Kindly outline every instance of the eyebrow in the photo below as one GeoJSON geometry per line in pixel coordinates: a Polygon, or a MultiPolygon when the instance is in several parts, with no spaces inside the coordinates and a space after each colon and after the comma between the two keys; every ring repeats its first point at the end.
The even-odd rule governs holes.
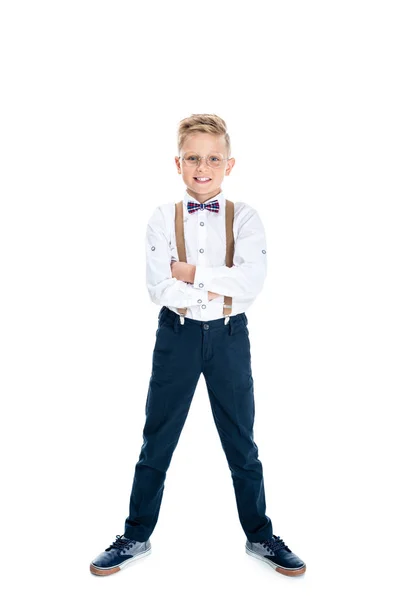
{"type": "MultiPolygon", "coordinates": [[[[198,154],[198,152],[194,150],[185,150],[185,152],[192,152],[198,154]]],[[[211,150],[209,152],[223,153],[222,154],[224,153],[218,150],[211,150]]]]}

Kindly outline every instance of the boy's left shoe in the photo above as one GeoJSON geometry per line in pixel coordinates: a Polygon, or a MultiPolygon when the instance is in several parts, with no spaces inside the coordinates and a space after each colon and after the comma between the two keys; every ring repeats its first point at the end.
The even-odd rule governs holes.
{"type": "Polygon", "coordinates": [[[292,576],[302,575],[306,570],[306,565],[301,559],[290,550],[279,536],[273,535],[272,539],[267,540],[260,542],[253,543],[246,539],[246,552],[250,555],[266,562],[278,572],[285,575],[292,576]]]}

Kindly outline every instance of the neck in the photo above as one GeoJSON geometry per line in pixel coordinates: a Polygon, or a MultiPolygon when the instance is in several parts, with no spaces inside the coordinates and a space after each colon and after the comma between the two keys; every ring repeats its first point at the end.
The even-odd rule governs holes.
{"type": "Polygon", "coordinates": [[[186,189],[187,194],[198,201],[198,202],[203,203],[207,202],[210,199],[221,193],[221,188],[219,188],[218,191],[215,191],[211,193],[205,194],[198,194],[194,192],[191,190],[186,189]]]}

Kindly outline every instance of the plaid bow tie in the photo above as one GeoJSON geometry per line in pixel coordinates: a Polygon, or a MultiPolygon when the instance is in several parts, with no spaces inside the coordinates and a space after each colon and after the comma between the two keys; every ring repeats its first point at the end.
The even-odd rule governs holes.
{"type": "Polygon", "coordinates": [[[195,203],[195,202],[188,201],[187,205],[187,209],[189,213],[192,213],[197,211],[198,210],[202,210],[206,209],[212,212],[218,213],[219,209],[219,204],[218,200],[214,200],[208,204],[195,203]]]}

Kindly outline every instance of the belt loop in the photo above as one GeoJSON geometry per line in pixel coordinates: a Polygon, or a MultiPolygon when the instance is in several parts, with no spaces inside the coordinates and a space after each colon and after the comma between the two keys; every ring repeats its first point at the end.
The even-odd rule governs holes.
{"type": "Polygon", "coordinates": [[[174,332],[177,333],[178,333],[178,329],[180,322],[180,317],[177,313],[175,316],[174,323],[173,328],[174,326],[174,332]]]}
{"type": "Polygon", "coordinates": [[[229,335],[232,335],[233,331],[234,324],[233,323],[231,318],[230,317],[228,325],[229,329],[229,335]]]}

